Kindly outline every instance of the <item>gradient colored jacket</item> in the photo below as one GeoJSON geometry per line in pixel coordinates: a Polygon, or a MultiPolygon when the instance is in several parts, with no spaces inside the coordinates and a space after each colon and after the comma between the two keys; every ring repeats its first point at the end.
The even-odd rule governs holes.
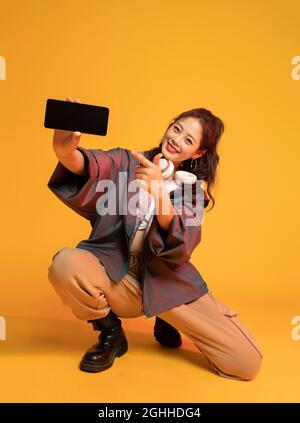
{"type": "MultiPolygon", "coordinates": [[[[140,222],[135,215],[124,211],[113,214],[100,215],[98,206],[100,198],[105,192],[96,189],[98,182],[109,179],[114,182],[116,190],[116,210],[128,205],[129,201],[136,192],[128,192],[128,184],[135,179],[135,167],[141,163],[131,155],[130,150],[122,148],[116,148],[106,151],[99,149],[88,149],[76,147],[84,156],[87,175],[78,175],[70,171],[59,162],[56,167],[48,183],[50,190],[63,202],[77,213],[90,221],[92,228],[89,238],[79,242],[76,247],[88,250],[94,254],[105,268],[111,280],[116,283],[120,282],[128,270],[130,255],[130,245],[140,222]]],[[[145,317],[151,317],[159,313],[195,300],[208,292],[207,286],[201,275],[195,267],[189,260],[194,249],[199,243],[201,239],[201,224],[194,226],[186,226],[186,220],[190,215],[175,213],[171,225],[168,230],[161,228],[154,213],[151,224],[145,233],[143,253],[138,272],[142,286],[142,300],[145,317]]],[[[175,210],[180,209],[184,194],[179,197],[174,195],[174,191],[169,194],[175,210]]],[[[114,187],[110,193],[114,194],[114,187]]]]}

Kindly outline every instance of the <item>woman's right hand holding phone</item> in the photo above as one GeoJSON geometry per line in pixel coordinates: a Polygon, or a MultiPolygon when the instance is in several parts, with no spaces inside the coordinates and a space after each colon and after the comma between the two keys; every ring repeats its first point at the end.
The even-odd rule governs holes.
{"type": "MultiPolygon", "coordinates": [[[[75,151],[80,141],[81,133],[76,131],[76,132],[55,129],[53,139],[53,148],[55,152],[58,157],[64,157],[68,156],[75,151]]],[[[73,98],[69,96],[65,101],[74,102],[73,98]]],[[[75,102],[80,103],[80,99],[76,98],[75,102]]]]}
{"type": "MultiPolygon", "coordinates": [[[[84,156],[77,148],[79,144],[81,136],[81,133],[77,131],[68,131],[55,129],[53,137],[53,148],[56,155],[59,161],[68,169],[74,173],[81,175],[86,174],[84,167],[85,167],[84,156]]],[[[69,96],[66,101],[74,102],[73,98],[69,96]]],[[[80,99],[76,98],[76,102],[80,103],[80,99]]]]}

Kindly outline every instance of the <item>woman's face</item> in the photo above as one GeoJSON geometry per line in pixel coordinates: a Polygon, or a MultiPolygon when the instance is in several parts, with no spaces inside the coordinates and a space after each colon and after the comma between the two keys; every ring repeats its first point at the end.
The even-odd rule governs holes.
{"type": "Polygon", "coordinates": [[[179,167],[182,161],[192,158],[196,159],[207,151],[197,152],[200,148],[202,135],[202,126],[198,119],[190,117],[180,119],[171,125],[164,135],[161,147],[161,152],[165,158],[173,162],[175,169],[179,167]]]}

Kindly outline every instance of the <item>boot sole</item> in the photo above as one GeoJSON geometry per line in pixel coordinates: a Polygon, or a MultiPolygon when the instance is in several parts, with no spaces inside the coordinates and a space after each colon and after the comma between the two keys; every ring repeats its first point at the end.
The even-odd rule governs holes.
{"type": "Polygon", "coordinates": [[[95,364],[91,364],[90,362],[81,361],[79,366],[80,370],[82,370],[88,372],[100,372],[112,367],[115,358],[121,356],[127,352],[128,348],[128,343],[122,345],[117,349],[111,353],[111,360],[109,361],[99,363],[95,364]]]}

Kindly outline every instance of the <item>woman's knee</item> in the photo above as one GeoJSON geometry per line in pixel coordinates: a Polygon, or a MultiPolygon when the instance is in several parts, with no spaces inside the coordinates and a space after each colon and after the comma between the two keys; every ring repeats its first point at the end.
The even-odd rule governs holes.
{"type": "Polygon", "coordinates": [[[254,349],[253,350],[252,354],[251,354],[244,358],[239,358],[238,364],[238,376],[243,380],[251,380],[255,379],[261,368],[262,364],[262,358],[260,354],[254,349]]]}
{"type": "Polygon", "coordinates": [[[103,266],[99,263],[98,259],[89,252],[81,249],[65,247],[57,252],[53,257],[52,262],[48,269],[48,278],[51,283],[58,292],[72,292],[74,295],[82,297],[83,296],[87,297],[91,296],[97,300],[103,300],[99,297],[103,296],[110,291],[113,286],[103,266]]]}
{"type": "Polygon", "coordinates": [[[227,361],[225,366],[217,367],[220,376],[237,378],[238,379],[247,381],[255,379],[261,368],[263,358],[261,354],[252,346],[251,346],[248,351],[237,351],[231,355],[227,361]]]}
{"type": "Polygon", "coordinates": [[[232,357],[231,361],[235,372],[241,379],[246,380],[252,380],[256,377],[260,370],[262,365],[263,355],[262,351],[255,338],[249,330],[243,325],[239,319],[235,316],[230,318],[235,324],[239,328],[241,337],[237,338],[231,351],[232,357]]]}
{"type": "Polygon", "coordinates": [[[69,279],[65,277],[69,270],[72,266],[73,257],[75,248],[64,247],[54,254],[52,258],[52,262],[48,268],[48,279],[52,284],[56,283],[65,282],[69,280],[69,279]]]}

